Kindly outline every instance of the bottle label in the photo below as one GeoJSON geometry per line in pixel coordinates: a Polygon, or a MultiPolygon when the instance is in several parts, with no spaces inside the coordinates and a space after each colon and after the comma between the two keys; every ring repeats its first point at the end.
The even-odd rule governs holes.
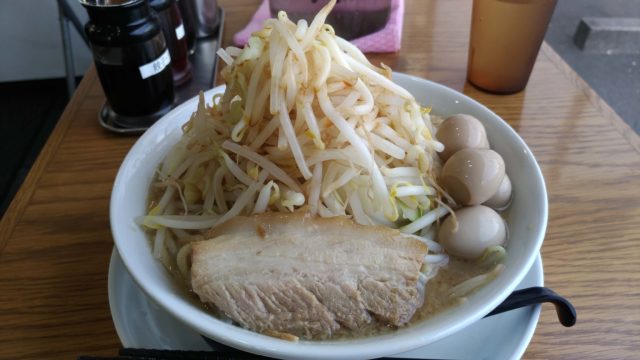
{"type": "Polygon", "coordinates": [[[170,55],[168,49],[167,49],[156,59],[150,62],[139,67],[139,69],[142,79],[145,79],[161,72],[166,66],[170,64],[171,60],[170,55]]]}
{"type": "Polygon", "coordinates": [[[185,35],[185,30],[183,25],[182,23],[175,29],[177,40],[181,40],[185,35]]]}

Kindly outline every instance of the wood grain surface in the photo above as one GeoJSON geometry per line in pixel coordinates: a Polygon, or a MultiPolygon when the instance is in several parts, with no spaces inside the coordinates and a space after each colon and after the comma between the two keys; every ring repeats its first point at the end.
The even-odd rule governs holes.
{"type": "MultiPolygon", "coordinates": [[[[521,93],[505,96],[487,94],[466,83],[465,79],[471,3],[467,1],[407,1],[402,50],[396,54],[370,55],[373,62],[384,62],[395,70],[422,77],[447,85],[480,101],[506,120],[528,143],[541,165],[548,189],[550,209],[547,236],[542,249],[546,285],[570,299],[578,310],[578,324],[572,328],[564,328],[557,322],[552,306],[544,305],[538,328],[525,355],[527,359],[640,359],[640,141],[638,137],[549,46],[543,45],[527,89],[521,93]]],[[[114,355],[120,345],[111,320],[107,295],[107,269],[113,244],[109,228],[108,207],[111,188],[119,165],[137,138],[118,136],[105,131],[97,124],[97,112],[105,98],[92,68],[84,78],[36,163],[0,223],[0,359],[58,358],[71,360],[81,354],[114,355]]],[[[225,44],[230,44],[231,36],[248,22],[259,0],[219,0],[226,11],[225,44]]]]}

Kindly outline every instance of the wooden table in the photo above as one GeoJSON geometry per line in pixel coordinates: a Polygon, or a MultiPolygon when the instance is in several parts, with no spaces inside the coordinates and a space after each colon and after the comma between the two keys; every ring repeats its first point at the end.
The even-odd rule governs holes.
{"type": "MultiPolygon", "coordinates": [[[[440,82],[479,100],[505,119],[529,144],[541,165],[548,189],[550,208],[547,236],[542,249],[546,284],[571,300],[578,310],[578,324],[572,328],[563,328],[557,321],[552,306],[544,305],[538,328],[524,357],[534,359],[615,359],[640,357],[640,139],[567,65],[549,46],[543,45],[527,89],[515,95],[499,96],[481,92],[465,82],[470,10],[470,1],[407,1],[403,44],[401,53],[371,56],[374,62],[383,61],[396,70],[440,82]]],[[[95,71],[91,68],[84,78],[35,164],[0,224],[0,358],[74,358],[80,354],[115,355],[120,345],[111,320],[107,296],[107,270],[112,247],[108,211],[111,187],[121,161],[137,138],[109,134],[98,125],[96,115],[104,99],[95,71]]],[[[219,1],[227,12],[225,44],[230,44],[231,35],[246,23],[258,4],[257,0],[219,1]]]]}

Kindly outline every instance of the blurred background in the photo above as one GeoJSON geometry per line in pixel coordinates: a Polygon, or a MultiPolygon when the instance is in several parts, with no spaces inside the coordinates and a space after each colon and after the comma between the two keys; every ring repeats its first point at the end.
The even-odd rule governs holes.
{"type": "MultiPolygon", "coordinates": [[[[28,1],[0,0],[0,50],[0,127],[0,165],[3,170],[0,174],[0,214],[3,214],[14,194],[32,165],[68,101],[65,66],[58,6],[55,0],[34,0],[28,1]]],[[[636,132],[640,131],[640,77],[640,0],[559,0],[545,38],[547,42],[636,132]]],[[[92,54],[75,29],[71,26],[70,43],[73,55],[74,71],[73,77],[77,83],[92,63],[92,54]]],[[[70,9],[84,25],[87,20],[86,12],[77,0],[65,0],[70,9]]]]}

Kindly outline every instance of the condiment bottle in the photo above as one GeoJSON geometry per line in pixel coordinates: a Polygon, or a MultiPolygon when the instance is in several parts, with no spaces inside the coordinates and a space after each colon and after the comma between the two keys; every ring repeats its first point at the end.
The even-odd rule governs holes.
{"type": "Polygon", "coordinates": [[[81,0],[82,5],[87,9],[89,20],[85,27],[85,31],[91,44],[96,69],[110,107],[115,113],[128,117],[135,117],[168,112],[173,104],[174,96],[173,83],[170,66],[171,58],[158,22],[152,16],[148,3],[142,0],[81,0]]]}
{"type": "Polygon", "coordinates": [[[176,0],[150,0],[149,4],[156,12],[163,32],[166,39],[172,60],[171,66],[173,75],[174,84],[178,86],[188,81],[192,75],[192,71],[188,56],[188,47],[185,29],[180,12],[177,5],[176,0]]]}
{"type": "Polygon", "coordinates": [[[196,48],[197,26],[197,15],[196,10],[194,6],[193,0],[177,0],[177,2],[183,22],[186,34],[188,51],[190,55],[194,54],[196,48]]]}

